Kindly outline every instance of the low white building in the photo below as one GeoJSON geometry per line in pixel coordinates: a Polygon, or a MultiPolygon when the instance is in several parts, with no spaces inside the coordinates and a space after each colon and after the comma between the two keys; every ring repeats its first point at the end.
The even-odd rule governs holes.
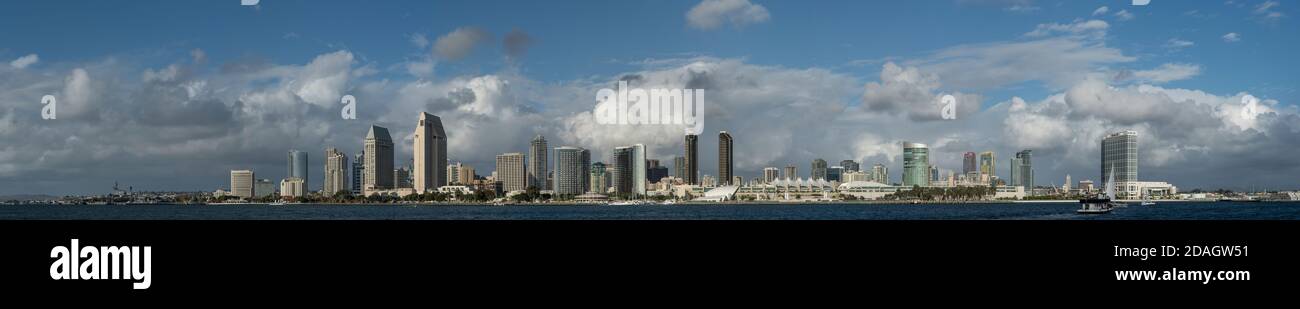
{"type": "Polygon", "coordinates": [[[304,187],[305,181],[301,178],[291,177],[282,180],[280,184],[280,197],[304,197],[306,192],[305,193],[304,187]]]}

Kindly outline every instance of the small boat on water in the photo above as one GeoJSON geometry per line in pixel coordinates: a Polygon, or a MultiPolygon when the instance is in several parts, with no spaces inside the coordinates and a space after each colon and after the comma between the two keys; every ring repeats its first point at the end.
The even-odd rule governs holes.
{"type": "Polygon", "coordinates": [[[282,201],[275,201],[277,202],[272,202],[267,205],[271,206],[282,206],[286,205],[286,203],[282,201]]]}
{"type": "Polygon", "coordinates": [[[1113,166],[1108,180],[1106,183],[1104,195],[1096,197],[1080,199],[1081,208],[1075,212],[1079,214],[1104,214],[1109,212],[1118,207],[1126,207],[1127,205],[1123,203],[1116,202],[1112,199],[1116,196],[1115,192],[1113,166]]]}
{"type": "Polygon", "coordinates": [[[1086,198],[1080,200],[1081,208],[1076,211],[1079,214],[1103,214],[1108,213],[1114,209],[1112,202],[1109,198],[1097,197],[1099,198],[1086,198]]]}

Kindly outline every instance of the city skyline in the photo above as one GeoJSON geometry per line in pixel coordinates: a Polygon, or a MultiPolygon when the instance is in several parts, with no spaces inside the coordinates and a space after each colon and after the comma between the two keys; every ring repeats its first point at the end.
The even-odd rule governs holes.
{"type": "Polygon", "coordinates": [[[23,11],[104,11],[85,20],[73,19],[48,27],[61,36],[16,32],[0,51],[0,138],[9,148],[0,149],[0,194],[92,194],[109,192],[114,182],[149,191],[208,191],[226,186],[230,170],[250,169],[261,179],[282,180],[287,150],[308,153],[308,191],[323,188],[322,152],[331,146],[346,154],[361,153],[364,134],[371,124],[392,129],[394,163],[412,161],[412,114],[423,111],[441,117],[448,134],[447,158],[488,172],[497,153],[528,152],[528,140],[542,134],[550,144],[587,148],[594,158],[607,158],[616,146],[640,144],[661,163],[685,154],[681,126],[597,126],[590,116],[595,91],[621,80],[639,88],[704,88],[708,109],[691,168],[722,183],[715,148],[720,130],[736,134],[733,174],[750,180],[763,175],[763,168],[847,160],[902,170],[902,141],[928,144],[930,163],[942,170],[961,171],[965,152],[993,151],[999,178],[1012,181],[1007,165],[1018,150],[1034,150],[1034,183],[1045,186],[1068,175],[1101,183],[1098,166],[1102,136],[1123,130],[1139,131],[1142,178],[1174,181],[1184,189],[1295,189],[1300,170],[1297,98],[1293,66],[1295,4],[1170,2],[1134,7],[1112,2],[1036,2],[1038,10],[1013,12],[994,1],[929,1],[921,3],[822,3],[840,8],[811,20],[808,14],[827,9],[756,0],[743,3],[770,16],[736,25],[728,17],[688,15],[701,1],[672,1],[647,5],[625,2],[609,4],[644,18],[647,24],[597,31],[565,11],[585,3],[510,3],[552,15],[542,20],[495,12],[474,20],[464,17],[492,3],[409,3],[426,9],[397,10],[356,2],[265,3],[258,9],[218,3],[161,3],[104,10],[58,2],[2,4],[0,23],[17,29],[34,22],[23,11]],[[328,14],[362,11],[395,17],[384,23],[304,26],[304,4],[328,14]],[[110,20],[131,20],[160,11],[179,14],[148,29],[119,24],[111,34],[83,30],[110,20]],[[944,120],[932,101],[943,93],[957,97],[956,119],[944,120]],[[46,94],[59,98],[58,119],[41,121],[39,100],[46,94]],[[357,119],[339,118],[339,99],[355,95],[357,119]],[[1242,99],[1259,97],[1258,114],[1243,118],[1242,99]],[[247,31],[230,42],[228,24],[263,27],[247,31]],[[946,20],[945,24],[896,27],[912,20],[946,20]],[[807,40],[798,33],[827,33],[825,41],[807,40]],[[648,46],[627,37],[654,38],[648,46]]]}

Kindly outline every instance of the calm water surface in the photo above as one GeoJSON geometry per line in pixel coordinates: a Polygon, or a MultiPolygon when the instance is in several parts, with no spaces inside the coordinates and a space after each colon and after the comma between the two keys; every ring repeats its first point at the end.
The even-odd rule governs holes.
{"type": "Polygon", "coordinates": [[[1154,206],[1139,206],[1135,204],[1101,215],[1075,215],[1078,204],[1071,203],[946,204],[942,205],[878,204],[828,204],[794,205],[751,204],[731,205],[611,206],[552,205],[544,206],[342,205],[211,205],[201,206],[167,205],[52,206],[46,205],[0,205],[0,220],[29,219],[79,220],[92,219],[123,220],[429,220],[986,220],[1300,220],[1300,203],[1244,203],[1206,202],[1190,203],[1164,202],[1154,206]]]}

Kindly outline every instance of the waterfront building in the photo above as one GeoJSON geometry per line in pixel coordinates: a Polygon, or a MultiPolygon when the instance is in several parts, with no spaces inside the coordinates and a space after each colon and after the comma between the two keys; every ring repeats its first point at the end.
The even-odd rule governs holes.
{"type": "Polygon", "coordinates": [[[719,136],[719,159],[718,163],[719,173],[719,180],[725,183],[731,181],[732,176],[734,176],[734,144],[733,137],[726,131],[720,131],[719,136]]]}
{"type": "Polygon", "coordinates": [[[618,147],[611,153],[610,160],[610,184],[615,194],[632,194],[634,186],[633,183],[634,176],[632,172],[634,168],[633,159],[633,147],[618,147]]]}
{"type": "Polygon", "coordinates": [[[979,167],[982,180],[991,181],[992,178],[996,177],[995,159],[995,155],[992,151],[981,152],[979,158],[979,167]]]}
{"type": "Polygon", "coordinates": [[[1110,172],[1115,172],[1114,179],[1117,183],[1117,191],[1124,191],[1118,183],[1124,183],[1138,181],[1138,152],[1137,131],[1127,130],[1110,134],[1104,137],[1101,142],[1101,171],[1102,187],[1106,186],[1105,181],[1111,177],[1110,172]]]}
{"type": "Polygon", "coordinates": [[[324,180],[323,185],[322,195],[331,196],[340,191],[348,191],[348,186],[347,171],[350,167],[348,163],[348,156],[342,152],[334,148],[328,148],[325,152],[324,180]]]}
{"type": "Polygon", "coordinates": [[[630,172],[632,175],[632,192],[640,196],[645,196],[647,193],[647,161],[648,155],[647,150],[644,144],[635,144],[630,148],[632,149],[631,166],[632,170],[630,172]]]}
{"type": "Polygon", "coordinates": [[[289,150],[287,156],[287,163],[286,178],[296,177],[304,180],[309,179],[308,174],[308,155],[306,152],[295,150],[289,150]]]}
{"type": "Polygon", "coordinates": [[[860,164],[850,159],[848,160],[844,160],[840,162],[840,166],[842,167],[845,172],[856,171],[860,171],[860,164]]]}
{"type": "Polygon", "coordinates": [[[589,181],[588,192],[600,194],[604,194],[608,191],[609,185],[609,177],[604,163],[600,162],[596,162],[591,164],[589,172],[589,181]]]}
{"type": "Polygon", "coordinates": [[[1011,186],[1021,186],[1025,187],[1027,191],[1032,190],[1034,181],[1033,182],[1032,154],[1032,150],[1023,150],[1016,153],[1014,158],[1011,161],[1011,186]]]}
{"type": "Polygon", "coordinates": [[[530,143],[530,147],[527,159],[526,170],[527,168],[527,186],[535,187],[540,190],[545,190],[549,188],[546,183],[546,177],[548,173],[548,166],[549,166],[547,142],[543,136],[539,134],[530,143]]]}
{"type": "Polygon", "coordinates": [[[841,166],[830,166],[826,171],[825,180],[830,181],[837,182],[842,181],[842,176],[844,172],[844,168],[841,166]]]}
{"type": "Polygon", "coordinates": [[[878,163],[873,165],[870,176],[872,181],[878,182],[884,184],[890,184],[890,179],[888,169],[888,167],[878,163]]]}
{"type": "Polygon", "coordinates": [[[796,179],[800,177],[797,173],[797,167],[794,165],[787,165],[784,169],[784,174],[780,176],[783,178],[796,179]]]}
{"type": "Polygon", "coordinates": [[[496,176],[496,180],[501,182],[503,191],[508,192],[513,191],[524,190],[528,187],[527,180],[527,172],[525,169],[525,157],[523,153],[505,153],[496,156],[496,171],[494,172],[496,176]]]}
{"type": "Polygon", "coordinates": [[[567,147],[555,147],[555,165],[554,188],[555,194],[576,196],[585,193],[588,183],[590,160],[590,153],[585,148],[567,147]]]}
{"type": "Polygon", "coordinates": [[[698,144],[698,135],[690,134],[686,134],[684,138],[685,150],[685,175],[679,175],[678,177],[685,179],[688,184],[697,185],[699,184],[699,167],[698,144]]]}
{"type": "Polygon", "coordinates": [[[254,195],[254,174],[252,170],[232,170],[230,173],[230,195],[246,199],[252,198],[254,195]]]}
{"type": "Polygon", "coordinates": [[[389,132],[386,128],[372,125],[365,139],[364,148],[364,166],[365,172],[363,188],[363,194],[368,195],[370,191],[390,189],[394,187],[393,177],[394,163],[393,143],[389,132]]]}
{"type": "Polygon", "coordinates": [[[924,144],[907,142],[903,142],[903,177],[902,182],[904,186],[929,186],[929,172],[930,168],[928,158],[928,146],[924,144]]]}
{"type": "Polygon", "coordinates": [[[253,196],[259,198],[272,197],[276,194],[277,190],[277,186],[269,179],[256,179],[253,190],[253,196]]]}
{"type": "Polygon", "coordinates": [[[969,174],[977,171],[977,158],[976,153],[972,152],[965,152],[963,155],[963,167],[962,174],[969,174]]]}
{"type": "Polygon", "coordinates": [[[351,167],[351,189],[352,195],[362,195],[364,186],[364,177],[365,173],[364,164],[364,152],[354,155],[351,167]]]}
{"type": "Polygon", "coordinates": [[[682,156],[676,156],[673,160],[673,171],[671,176],[681,179],[687,179],[686,175],[688,174],[688,170],[686,164],[686,157],[682,156]]]}
{"type": "Polygon", "coordinates": [[[447,136],[440,118],[426,112],[421,112],[418,117],[417,124],[413,137],[413,182],[412,187],[417,194],[433,191],[448,184],[451,179],[447,174],[447,136]]]}
{"type": "Polygon", "coordinates": [[[844,172],[842,176],[841,182],[847,183],[856,181],[860,182],[871,181],[871,177],[869,173],[861,171],[850,171],[848,172],[844,172]]]}
{"type": "Polygon", "coordinates": [[[282,180],[280,184],[280,197],[295,198],[304,197],[306,194],[304,178],[291,177],[282,180]]]}
{"type": "Polygon", "coordinates": [[[826,179],[827,168],[828,166],[827,162],[823,159],[817,158],[812,161],[810,167],[810,179],[826,179]]]}
{"type": "Polygon", "coordinates": [[[762,182],[765,183],[770,183],[779,178],[779,169],[775,167],[764,167],[762,182]]]}

